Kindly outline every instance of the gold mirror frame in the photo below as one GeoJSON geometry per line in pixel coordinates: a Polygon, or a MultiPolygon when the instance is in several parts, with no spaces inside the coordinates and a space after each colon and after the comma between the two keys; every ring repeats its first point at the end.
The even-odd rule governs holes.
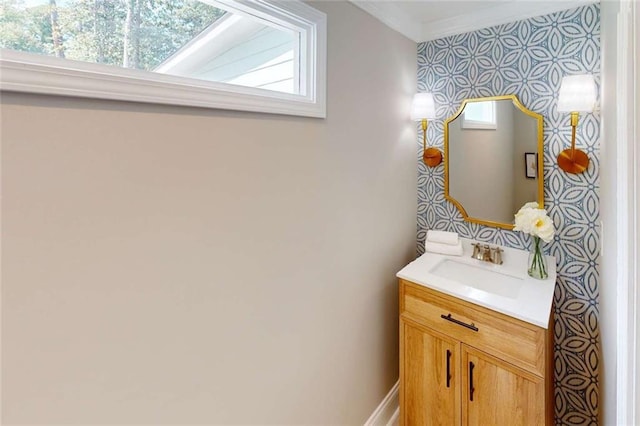
{"type": "Polygon", "coordinates": [[[513,230],[515,224],[510,224],[470,217],[461,203],[454,198],[449,193],[449,124],[460,116],[468,103],[486,101],[511,100],[514,106],[527,115],[537,120],[537,170],[538,178],[537,199],[540,208],[544,208],[544,190],[543,167],[543,116],[528,109],[519,101],[516,95],[502,95],[498,96],[465,99],[455,114],[447,119],[444,123],[444,191],[445,199],[453,203],[458,209],[462,215],[465,221],[478,224],[483,225],[513,230]]]}

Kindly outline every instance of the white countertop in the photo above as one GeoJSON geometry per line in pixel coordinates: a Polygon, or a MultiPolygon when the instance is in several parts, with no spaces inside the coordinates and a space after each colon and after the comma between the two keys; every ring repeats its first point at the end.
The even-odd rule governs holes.
{"type": "MultiPolygon", "coordinates": [[[[500,247],[505,251],[502,255],[503,265],[497,265],[471,258],[473,241],[461,238],[464,251],[463,256],[451,256],[432,253],[426,253],[406,266],[397,273],[398,277],[507,315],[547,329],[551,309],[556,279],[556,258],[546,255],[549,272],[549,277],[543,281],[529,277],[527,273],[527,263],[529,252],[512,248],[500,247]],[[466,285],[460,280],[447,279],[433,272],[441,263],[448,259],[453,260],[457,263],[483,269],[503,275],[514,281],[520,289],[511,297],[506,297],[466,285]]],[[[472,283],[474,278],[472,273],[463,282],[472,283]]]]}

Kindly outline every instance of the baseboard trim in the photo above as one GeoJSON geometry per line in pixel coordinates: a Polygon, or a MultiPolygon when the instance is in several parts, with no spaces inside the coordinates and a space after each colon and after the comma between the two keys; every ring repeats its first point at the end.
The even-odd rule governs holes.
{"type": "Polygon", "coordinates": [[[386,426],[398,426],[399,424],[399,416],[400,412],[399,411],[399,407],[397,407],[394,412],[391,419],[389,421],[386,426]]]}
{"type": "Polygon", "coordinates": [[[364,425],[365,426],[392,426],[398,424],[399,412],[399,381],[395,383],[395,384],[379,405],[374,411],[364,425]]]}

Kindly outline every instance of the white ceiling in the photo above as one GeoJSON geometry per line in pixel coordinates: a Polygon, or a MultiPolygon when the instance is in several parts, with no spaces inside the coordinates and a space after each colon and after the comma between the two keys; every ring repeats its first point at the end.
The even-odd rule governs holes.
{"type": "Polygon", "coordinates": [[[390,27],[417,42],[425,41],[515,21],[580,6],[580,5],[599,2],[596,0],[477,0],[473,1],[455,0],[444,1],[440,0],[349,0],[354,4],[371,14],[390,27]]]}

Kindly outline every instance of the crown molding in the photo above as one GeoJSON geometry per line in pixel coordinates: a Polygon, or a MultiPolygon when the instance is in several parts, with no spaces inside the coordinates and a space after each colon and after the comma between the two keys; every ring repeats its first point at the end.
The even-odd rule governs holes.
{"type": "Polygon", "coordinates": [[[509,3],[503,3],[499,6],[480,10],[475,12],[462,14],[452,18],[426,23],[422,26],[421,41],[433,40],[453,35],[460,34],[526,19],[544,15],[585,5],[600,2],[596,0],[569,0],[567,1],[541,1],[537,2],[521,1],[516,1],[509,3]]]}
{"type": "Polygon", "coordinates": [[[392,2],[388,1],[354,0],[349,0],[351,3],[370,14],[389,27],[416,42],[420,42],[422,35],[422,25],[418,20],[412,17],[398,6],[392,2]]]}
{"type": "MultiPolygon", "coordinates": [[[[585,5],[599,2],[598,0],[528,1],[515,1],[508,3],[503,3],[499,6],[461,14],[455,17],[429,22],[421,22],[407,13],[393,1],[349,0],[355,5],[375,17],[389,27],[416,42],[423,42],[512,22],[552,13],[585,5]]],[[[425,1],[425,7],[429,7],[429,2],[425,1]]]]}

